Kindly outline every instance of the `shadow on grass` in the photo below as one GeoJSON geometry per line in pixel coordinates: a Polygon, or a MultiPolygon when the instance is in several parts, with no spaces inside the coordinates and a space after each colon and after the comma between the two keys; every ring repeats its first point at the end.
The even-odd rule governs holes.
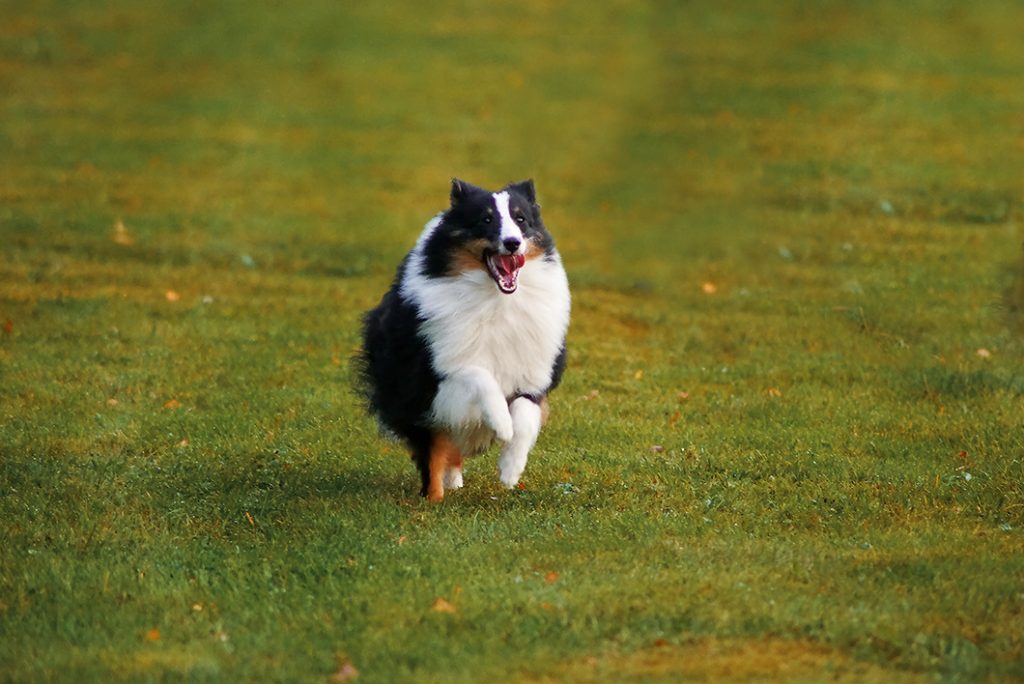
{"type": "Polygon", "coordinates": [[[211,532],[272,526],[284,529],[314,525],[318,519],[343,518],[348,521],[372,521],[392,510],[419,506],[418,479],[410,466],[408,472],[368,459],[364,466],[347,462],[310,461],[271,453],[244,453],[215,457],[208,453],[182,455],[110,457],[94,454],[83,455],[57,448],[29,453],[5,450],[0,468],[0,512],[10,507],[37,511],[52,522],[63,520],[72,530],[98,524],[106,526],[117,520],[137,520],[143,525],[181,532],[211,532]]]}

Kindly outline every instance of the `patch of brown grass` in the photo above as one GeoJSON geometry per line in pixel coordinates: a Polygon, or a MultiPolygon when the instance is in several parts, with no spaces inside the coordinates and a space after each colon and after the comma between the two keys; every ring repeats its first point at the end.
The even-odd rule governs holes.
{"type": "Polygon", "coordinates": [[[566,663],[552,676],[530,681],[591,682],[624,681],[716,681],[742,682],[755,681],[803,681],[912,682],[922,680],[921,676],[855,660],[843,652],[812,642],[777,638],[747,639],[732,639],[709,637],[674,645],[660,642],[651,647],[630,653],[613,652],[566,663]]]}

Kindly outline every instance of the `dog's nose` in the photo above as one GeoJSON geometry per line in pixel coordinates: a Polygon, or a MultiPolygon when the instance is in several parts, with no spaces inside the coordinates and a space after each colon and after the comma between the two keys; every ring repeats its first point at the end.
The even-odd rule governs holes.
{"type": "Polygon", "coordinates": [[[517,252],[521,244],[521,242],[518,238],[513,237],[507,238],[502,241],[503,246],[509,253],[513,253],[517,252]]]}

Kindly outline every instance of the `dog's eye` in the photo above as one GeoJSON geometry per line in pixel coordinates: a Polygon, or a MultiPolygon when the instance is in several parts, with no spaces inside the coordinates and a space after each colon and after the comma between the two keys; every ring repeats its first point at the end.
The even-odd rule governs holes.
{"type": "Polygon", "coordinates": [[[483,223],[488,224],[490,224],[492,221],[492,217],[490,216],[485,216],[483,219],[483,223]]]}
{"type": "Polygon", "coordinates": [[[520,224],[524,224],[525,222],[525,217],[521,215],[520,215],[515,218],[516,222],[520,224]]]}

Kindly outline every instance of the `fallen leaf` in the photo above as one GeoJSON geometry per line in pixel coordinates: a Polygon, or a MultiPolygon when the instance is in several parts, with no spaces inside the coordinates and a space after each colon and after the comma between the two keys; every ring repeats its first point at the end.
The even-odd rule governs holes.
{"type": "Polygon", "coordinates": [[[434,612],[453,614],[457,612],[456,607],[442,597],[438,597],[435,601],[431,609],[434,612]]]}
{"type": "Polygon", "coordinates": [[[190,443],[189,441],[186,437],[179,442],[178,447],[183,448],[189,447],[190,443]]]}
{"type": "Polygon", "coordinates": [[[112,239],[114,243],[124,246],[129,246],[133,244],[134,240],[128,233],[122,220],[118,219],[115,224],[112,239]]]}
{"type": "Polygon", "coordinates": [[[637,380],[641,380],[644,376],[644,371],[642,370],[637,370],[634,374],[634,379],[637,380]]]}
{"type": "Polygon", "coordinates": [[[245,511],[245,516],[252,527],[255,527],[255,522],[253,516],[247,511],[245,511]]]}
{"type": "Polygon", "coordinates": [[[4,320],[3,327],[3,331],[6,335],[10,335],[13,333],[14,325],[13,321],[9,318],[4,320]]]}
{"type": "Polygon", "coordinates": [[[107,405],[113,407],[118,405],[119,401],[115,398],[110,398],[106,401],[107,405]]]}
{"type": "Polygon", "coordinates": [[[549,571],[544,578],[547,583],[551,584],[557,581],[559,577],[558,573],[554,571],[549,571]]]}
{"type": "Polygon", "coordinates": [[[703,292],[706,294],[713,294],[717,292],[717,286],[712,282],[708,281],[703,283],[701,287],[703,292]]]}
{"type": "Polygon", "coordinates": [[[992,357],[992,352],[985,348],[980,348],[976,350],[976,354],[979,358],[988,359],[992,357]]]}
{"type": "Polygon", "coordinates": [[[155,642],[160,640],[161,634],[159,629],[154,628],[147,631],[145,637],[147,641],[155,642]]]}
{"type": "Polygon", "coordinates": [[[336,682],[346,682],[354,680],[359,677],[359,673],[350,660],[347,659],[339,664],[339,668],[331,677],[331,681],[336,682]]]}
{"type": "Polygon", "coordinates": [[[172,410],[178,409],[181,405],[179,401],[175,399],[170,399],[164,404],[164,408],[172,410]]]}
{"type": "Polygon", "coordinates": [[[168,302],[176,302],[180,300],[180,294],[173,290],[166,290],[165,297],[168,302]]]}
{"type": "Polygon", "coordinates": [[[781,391],[775,387],[771,387],[766,390],[766,394],[771,397],[781,397],[782,395],[781,391]]]}
{"type": "Polygon", "coordinates": [[[583,396],[582,399],[587,400],[591,400],[595,399],[600,395],[599,390],[593,388],[588,394],[583,396]]]}
{"type": "Polygon", "coordinates": [[[202,612],[204,607],[202,603],[194,603],[192,606],[192,610],[195,612],[202,612]]]}
{"type": "Polygon", "coordinates": [[[400,535],[397,542],[399,546],[404,545],[407,540],[407,536],[405,535],[400,535]]]}
{"type": "Polygon", "coordinates": [[[688,391],[680,391],[677,395],[677,401],[684,402],[688,400],[690,396],[688,391]]]}
{"type": "Polygon", "coordinates": [[[650,447],[650,451],[653,453],[662,453],[664,450],[664,446],[660,445],[654,445],[650,447]]]}
{"type": "Polygon", "coordinates": [[[680,411],[675,411],[669,418],[669,426],[672,427],[681,419],[682,415],[680,411]]]}
{"type": "Polygon", "coordinates": [[[662,648],[668,646],[668,641],[662,638],[660,638],[655,640],[653,645],[658,648],[662,648]]]}

